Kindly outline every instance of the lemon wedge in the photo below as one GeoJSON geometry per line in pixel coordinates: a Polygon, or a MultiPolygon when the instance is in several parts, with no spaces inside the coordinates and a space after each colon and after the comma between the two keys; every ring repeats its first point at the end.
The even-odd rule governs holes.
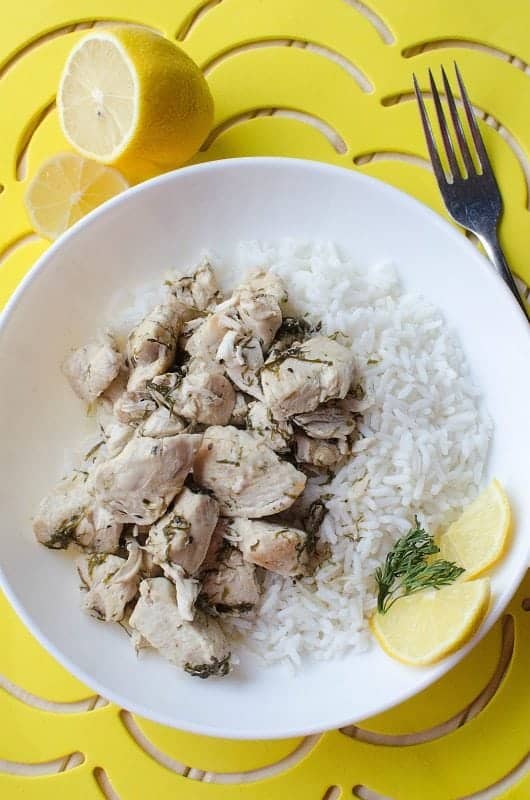
{"type": "Polygon", "coordinates": [[[509,501],[502,486],[497,480],[493,480],[490,484],[463,512],[459,519],[452,523],[439,540],[440,558],[455,562],[466,569],[461,579],[467,580],[482,574],[500,560],[506,551],[510,536],[512,517],[509,501]]]}
{"type": "Polygon", "coordinates": [[[489,579],[483,578],[472,581],[452,584],[438,590],[429,589],[401,598],[384,614],[377,613],[372,617],[371,626],[376,639],[388,655],[404,663],[415,666],[424,666],[433,664],[461,647],[477,630],[484,618],[488,609],[490,597],[489,579]]]}
{"type": "Polygon", "coordinates": [[[161,35],[140,26],[119,25],[90,33],[75,46],[66,62],[60,81],[57,103],[61,127],[69,143],[82,155],[116,167],[130,178],[138,180],[180,165],[194,155],[210,130],[213,117],[213,101],[206,81],[199,67],[175,44],[161,35]]]}
{"type": "Polygon", "coordinates": [[[118,171],[72,153],[59,153],[43,163],[29,184],[25,197],[25,205],[32,226],[36,232],[48,239],[55,239],[71,225],[90,211],[128,187],[128,183],[118,171]]]}

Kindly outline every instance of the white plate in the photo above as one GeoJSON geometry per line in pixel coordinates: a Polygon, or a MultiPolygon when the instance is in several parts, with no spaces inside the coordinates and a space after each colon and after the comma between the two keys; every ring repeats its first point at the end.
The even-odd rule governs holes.
{"type": "Polygon", "coordinates": [[[1,582],[15,608],[41,643],[79,678],[116,703],[159,722],[200,733],[238,738],[285,737],[336,727],[386,709],[424,688],[454,665],[493,624],[513,594],[526,568],[530,546],[529,452],[530,343],[527,324],[505,286],[475,248],[437,216],[411,198],[375,180],[348,171],[306,161],[263,158],[208,163],[171,173],[131,190],[80,222],[47,252],[23,282],[5,312],[0,329],[0,434],[1,582]],[[30,518],[40,498],[61,473],[65,449],[83,438],[79,403],[66,389],[58,367],[69,347],[90,337],[107,316],[112,294],[126,286],[144,286],[169,266],[189,266],[206,245],[227,258],[241,239],[277,240],[281,237],[332,239],[364,265],[391,259],[397,266],[405,286],[418,290],[442,308],[450,325],[458,331],[496,427],[488,472],[501,478],[512,500],[517,526],[511,550],[493,576],[493,603],[485,624],[468,647],[431,669],[410,669],[391,660],[375,646],[366,654],[306,667],[295,677],[283,668],[262,668],[247,662],[228,679],[201,681],[182,674],[154,655],[137,659],[126,637],[118,627],[101,625],[78,610],[78,581],[68,556],[39,547],[32,538],[30,518]]]}

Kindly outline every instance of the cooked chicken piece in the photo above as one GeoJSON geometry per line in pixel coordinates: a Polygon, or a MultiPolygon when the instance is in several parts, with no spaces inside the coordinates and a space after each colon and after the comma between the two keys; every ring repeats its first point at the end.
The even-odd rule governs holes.
{"type": "Polygon", "coordinates": [[[297,433],[294,439],[295,445],[294,452],[296,461],[300,463],[312,464],[317,467],[330,467],[340,461],[343,455],[337,442],[327,441],[311,438],[302,434],[297,433]]]}
{"type": "Polygon", "coordinates": [[[102,621],[111,622],[119,622],[124,618],[126,606],[137,595],[140,578],[140,572],[142,564],[142,554],[138,547],[130,547],[128,559],[104,553],[80,556],[77,560],[77,569],[84,586],[87,590],[82,602],[83,608],[102,621]]]}
{"type": "Polygon", "coordinates": [[[151,413],[138,429],[139,435],[157,438],[179,435],[185,430],[187,423],[163,405],[155,411],[151,413]]]}
{"type": "Polygon", "coordinates": [[[176,352],[177,342],[181,327],[184,307],[173,295],[169,294],[164,302],[156,306],[131,333],[128,340],[128,357],[131,367],[131,372],[128,384],[128,391],[133,394],[144,390],[147,383],[155,377],[167,371],[173,362],[176,352]]]}
{"type": "Polygon", "coordinates": [[[235,427],[245,427],[247,420],[247,416],[249,405],[244,393],[237,391],[235,393],[235,404],[228,424],[229,424],[235,427]]]}
{"type": "Polygon", "coordinates": [[[230,382],[222,374],[218,374],[215,370],[194,371],[190,370],[174,394],[176,409],[181,416],[191,421],[207,425],[223,425],[229,422],[235,403],[235,392],[230,382]]]}
{"type": "Polygon", "coordinates": [[[172,397],[174,392],[180,384],[184,376],[185,372],[181,367],[174,371],[163,373],[154,377],[146,386],[146,392],[158,407],[163,406],[171,409],[173,402],[172,397]]]}
{"type": "Polygon", "coordinates": [[[101,464],[96,468],[94,484],[97,503],[108,510],[116,521],[144,525],[154,523],[166,510],[172,500],[182,487],[186,476],[190,472],[194,456],[200,444],[202,436],[182,434],[176,436],[157,438],[136,435],[125,447],[119,455],[101,464]]]}
{"type": "Polygon", "coordinates": [[[38,541],[51,549],[66,549],[70,543],[76,540],[76,533],[79,524],[84,517],[91,503],[91,498],[86,485],[86,473],[75,472],[61,480],[57,485],[40,503],[36,514],[33,520],[33,531],[38,541]]]}
{"type": "Polygon", "coordinates": [[[171,291],[180,303],[189,308],[192,313],[199,312],[203,312],[211,308],[220,298],[220,293],[212,267],[205,259],[190,276],[182,276],[171,282],[171,291]]]}
{"type": "Polygon", "coordinates": [[[290,446],[293,434],[293,428],[289,421],[275,421],[270,410],[263,402],[256,401],[248,405],[247,427],[254,435],[258,436],[273,450],[279,453],[284,453],[289,451],[290,446]]]}
{"type": "Polygon", "coordinates": [[[122,369],[110,386],[97,400],[95,406],[96,417],[104,438],[108,457],[113,457],[121,451],[134,434],[134,428],[130,425],[120,421],[114,414],[114,406],[124,394],[128,376],[127,370],[122,369]]]}
{"type": "Polygon", "coordinates": [[[282,280],[269,271],[259,270],[250,274],[242,285],[237,287],[229,299],[217,307],[216,313],[220,314],[224,312],[234,317],[239,324],[241,336],[250,336],[255,338],[264,351],[268,350],[282,322],[282,312],[279,304],[288,298],[282,280]]]}
{"type": "Polygon", "coordinates": [[[342,401],[331,401],[320,406],[314,411],[294,416],[292,420],[298,427],[302,428],[305,433],[312,438],[325,440],[339,438],[345,438],[354,432],[356,425],[354,414],[341,406],[342,401]]]}
{"type": "Polygon", "coordinates": [[[115,521],[107,510],[97,505],[91,499],[91,503],[87,508],[75,531],[75,539],[78,544],[90,551],[100,553],[114,553],[118,548],[123,527],[123,523],[115,521]]]}
{"type": "Polygon", "coordinates": [[[244,286],[238,290],[238,302],[237,306],[244,328],[252,333],[266,352],[269,348],[282,322],[282,311],[277,301],[273,295],[251,289],[244,286]]]}
{"type": "Polygon", "coordinates": [[[63,362],[62,369],[76,395],[90,404],[108,388],[118,374],[123,363],[123,358],[112,336],[108,333],[102,335],[97,339],[74,351],[63,362]]]}
{"type": "Polygon", "coordinates": [[[202,582],[201,597],[208,606],[212,607],[218,612],[245,613],[253,610],[259,599],[261,590],[254,565],[244,561],[242,554],[236,547],[229,547],[217,569],[211,569],[204,573],[202,582]]]}
{"type": "Polygon", "coordinates": [[[259,377],[259,373],[263,365],[263,354],[259,339],[246,333],[243,328],[236,330],[231,330],[226,333],[217,351],[216,356],[217,361],[223,365],[230,380],[242,391],[259,399],[263,397],[259,377]]]}
{"type": "Polygon", "coordinates": [[[205,323],[206,317],[201,315],[190,320],[185,321],[182,325],[177,345],[179,351],[186,351],[188,341],[195,332],[205,323]]]}
{"type": "Polygon", "coordinates": [[[149,645],[158,650],[165,659],[192,675],[204,678],[212,676],[224,676],[230,671],[230,654],[226,640],[217,622],[198,611],[193,623],[183,621],[176,604],[175,586],[165,578],[146,579],[140,585],[140,597],[130,618],[130,625],[149,645]]]}
{"type": "Polygon", "coordinates": [[[186,572],[193,575],[197,572],[204,560],[219,516],[219,507],[217,501],[209,495],[195,493],[184,486],[171,508],[151,529],[145,546],[158,563],[167,562],[180,565],[186,572]]]}
{"type": "Polygon", "coordinates": [[[217,351],[222,340],[229,328],[227,324],[228,319],[226,315],[216,313],[209,316],[186,341],[184,348],[189,355],[193,357],[199,357],[205,361],[214,360],[217,351]]]}
{"type": "Polygon", "coordinates": [[[287,577],[296,577],[309,574],[311,568],[308,535],[303,531],[295,528],[282,526],[282,523],[265,522],[248,519],[234,519],[231,524],[231,529],[236,538],[245,560],[258,566],[287,577]]]}
{"type": "Polygon", "coordinates": [[[154,561],[152,554],[143,549],[142,552],[142,565],[141,572],[142,578],[146,578],[160,577],[164,574],[161,566],[154,561]]]}
{"type": "Polygon", "coordinates": [[[105,441],[108,457],[111,458],[119,454],[134,435],[134,429],[132,426],[116,421],[116,422],[107,426],[104,431],[105,441]]]}
{"type": "Polygon", "coordinates": [[[272,271],[265,269],[254,269],[246,277],[243,284],[235,289],[234,294],[235,298],[243,291],[252,291],[255,295],[265,294],[273,297],[276,301],[280,305],[288,301],[288,294],[282,279],[272,271]]]}
{"type": "Polygon", "coordinates": [[[230,536],[231,530],[230,526],[231,519],[224,517],[219,517],[217,524],[213,532],[207,552],[201,566],[201,572],[213,569],[217,569],[222,559],[224,550],[230,546],[227,540],[225,540],[225,535],[230,536]]]}
{"type": "Polygon", "coordinates": [[[161,565],[163,574],[174,583],[175,587],[177,608],[178,608],[181,618],[186,621],[191,622],[195,616],[195,604],[200,591],[200,583],[197,579],[187,576],[184,570],[180,565],[163,562],[161,565]]]}
{"type": "Polygon", "coordinates": [[[123,526],[120,522],[115,521],[107,511],[96,503],[91,493],[93,473],[74,471],[69,477],[62,479],[59,483],[41,502],[32,524],[37,540],[51,549],[65,549],[72,541],[92,552],[114,552],[118,548],[123,526]]]}
{"type": "Polygon", "coordinates": [[[261,372],[261,381],[265,402],[270,408],[275,418],[281,420],[295,415],[314,411],[321,403],[334,398],[343,398],[349,390],[352,381],[354,367],[351,351],[332,339],[324,336],[316,336],[303,344],[289,349],[267,361],[261,372]]]}
{"type": "Polygon", "coordinates": [[[280,460],[270,448],[249,433],[230,426],[223,427],[211,426],[205,433],[194,463],[194,477],[198,484],[212,491],[220,504],[220,513],[228,516],[256,518],[277,513],[289,507],[303,490],[306,482],[306,477],[289,463],[280,460]]]}
{"type": "Polygon", "coordinates": [[[157,406],[154,400],[144,392],[138,393],[126,391],[118,398],[113,409],[116,420],[120,423],[134,427],[147,418],[152,413],[156,410],[157,406]]]}

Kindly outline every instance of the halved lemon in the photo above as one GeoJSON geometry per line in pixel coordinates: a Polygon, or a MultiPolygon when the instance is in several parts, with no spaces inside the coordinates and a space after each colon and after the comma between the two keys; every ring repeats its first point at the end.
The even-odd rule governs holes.
{"type": "Polygon", "coordinates": [[[114,165],[134,181],[180,165],[194,155],[210,130],[213,117],[213,101],[206,81],[200,69],[184,51],[163,36],[143,27],[130,25],[118,25],[89,33],[75,46],[64,67],[57,97],[57,106],[62,129],[70,144],[80,153],[103,163],[114,165]]]}
{"type": "Polygon", "coordinates": [[[476,631],[487,613],[490,597],[489,579],[484,578],[466,582],[458,582],[440,589],[429,589],[401,598],[384,614],[377,613],[372,617],[371,624],[373,632],[379,643],[390,656],[404,663],[415,666],[431,665],[463,646],[476,631]]]}
{"type": "Polygon", "coordinates": [[[512,519],[510,504],[502,486],[496,479],[463,511],[459,519],[452,523],[439,540],[440,553],[439,557],[454,562],[464,567],[463,580],[471,579],[483,573],[499,561],[505,553],[509,541],[512,519]]]}
{"type": "Polygon", "coordinates": [[[59,153],[43,163],[30,183],[25,196],[25,206],[33,228],[39,234],[49,239],[55,239],[71,225],[90,211],[128,187],[128,183],[118,171],[73,153],[59,153]]]}

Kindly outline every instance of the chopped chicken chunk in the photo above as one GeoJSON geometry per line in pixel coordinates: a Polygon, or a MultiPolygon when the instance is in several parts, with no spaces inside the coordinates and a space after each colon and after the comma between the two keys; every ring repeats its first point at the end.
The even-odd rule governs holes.
{"type": "Polygon", "coordinates": [[[134,434],[134,427],[119,420],[115,415],[114,407],[124,394],[128,378],[128,372],[123,368],[107,389],[97,400],[95,406],[96,417],[104,438],[108,457],[113,457],[119,453],[134,434]]]}
{"type": "Polygon", "coordinates": [[[354,413],[341,406],[341,401],[331,401],[320,406],[316,410],[306,413],[297,415],[291,420],[309,436],[315,439],[324,439],[345,438],[351,435],[354,431],[356,426],[354,413]]]}
{"type": "Polygon", "coordinates": [[[108,511],[96,504],[90,492],[90,480],[86,473],[75,471],[72,475],[64,479],[42,500],[33,522],[33,527],[37,540],[51,549],[65,549],[72,541],[93,552],[114,552],[118,547],[123,525],[112,518],[108,511]]]}
{"type": "Polygon", "coordinates": [[[131,550],[127,560],[117,556],[103,553],[82,556],[78,558],[77,565],[78,571],[84,586],[87,590],[83,600],[84,608],[99,619],[108,622],[119,622],[124,618],[126,606],[137,595],[140,578],[140,572],[142,561],[141,553],[137,547],[131,550]]]}
{"type": "Polygon", "coordinates": [[[295,577],[308,574],[310,570],[310,559],[309,546],[310,542],[306,533],[295,528],[283,526],[281,522],[274,523],[248,519],[234,519],[231,524],[231,529],[246,561],[271,571],[287,577],[295,577]]]}
{"type": "Polygon", "coordinates": [[[248,405],[247,425],[248,429],[252,431],[254,435],[258,436],[273,450],[279,453],[284,453],[289,451],[293,434],[293,428],[289,421],[275,421],[270,410],[263,402],[257,401],[248,405]]]}
{"type": "Polygon", "coordinates": [[[235,427],[244,427],[246,424],[249,405],[245,396],[242,392],[236,391],[235,394],[235,404],[228,424],[229,424],[235,427]]]}
{"type": "Polygon", "coordinates": [[[144,549],[142,551],[142,565],[141,574],[143,578],[159,577],[163,576],[163,571],[160,565],[154,561],[153,555],[144,549]]]}
{"type": "Polygon", "coordinates": [[[167,408],[161,405],[158,409],[151,413],[138,429],[139,435],[157,438],[179,435],[186,429],[186,423],[179,417],[167,408]]]}
{"type": "Polygon", "coordinates": [[[262,517],[277,513],[289,507],[303,490],[306,482],[306,477],[287,462],[283,461],[266,445],[247,432],[231,427],[212,426],[205,432],[202,444],[194,462],[194,478],[200,485],[212,491],[219,502],[221,514],[238,517],[262,517]]]}
{"type": "Polygon", "coordinates": [[[295,415],[314,411],[319,404],[334,398],[343,398],[349,390],[353,376],[353,360],[350,350],[332,339],[324,336],[316,336],[303,344],[289,349],[265,363],[261,373],[261,380],[265,402],[270,408],[275,418],[281,420],[295,415]]]}
{"type": "Polygon", "coordinates": [[[171,663],[182,668],[191,675],[203,678],[226,675],[230,669],[230,654],[226,640],[217,622],[199,611],[192,623],[183,620],[178,610],[176,602],[175,588],[171,582],[165,578],[145,579],[140,585],[140,597],[130,618],[130,625],[150,646],[158,650],[163,657],[171,663]]]}
{"type": "Polygon", "coordinates": [[[223,365],[230,380],[242,391],[258,398],[262,398],[262,392],[259,380],[259,372],[263,365],[263,353],[259,340],[254,336],[249,335],[241,328],[237,330],[231,330],[226,333],[217,351],[216,356],[217,361],[223,365]]]}
{"type": "Polygon", "coordinates": [[[203,576],[202,587],[200,598],[210,607],[214,608],[218,612],[245,613],[253,610],[259,600],[261,589],[254,565],[244,561],[242,554],[237,548],[229,546],[225,551],[217,569],[208,570],[203,576]]]}
{"type": "Polygon", "coordinates": [[[146,384],[155,377],[167,371],[172,364],[175,356],[178,338],[182,323],[183,305],[170,293],[164,303],[156,306],[129,335],[128,344],[128,356],[131,367],[131,372],[128,384],[128,391],[133,394],[145,389],[146,384]]]}
{"type": "Polygon", "coordinates": [[[204,312],[211,308],[221,298],[214,271],[206,259],[190,276],[182,276],[171,282],[171,291],[178,301],[187,307],[193,312],[204,312]]]}
{"type": "Polygon", "coordinates": [[[202,437],[198,435],[181,434],[176,436],[157,438],[136,435],[125,447],[120,454],[96,467],[94,483],[97,503],[107,509],[117,521],[143,525],[154,523],[166,510],[169,504],[181,488],[187,475],[190,471],[194,457],[202,437]]]}
{"type": "Polygon", "coordinates": [[[317,467],[330,467],[338,463],[344,455],[336,442],[313,439],[303,434],[296,433],[294,441],[295,441],[295,446],[294,450],[296,462],[311,464],[317,467]]]}
{"type": "Polygon", "coordinates": [[[204,316],[200,316],[184,322],[182,325],[178,341],[178,350],[187,352],[187,342],[196,331],[205,323],[206,317],[204,316]]]}
{"type": "Polygon", "coordinates": [[[108,457],[111,458],[119,454],[134,435],[134,428],[129,425],[116,421],[114,423],[107,425],[103,432],[105,439],[108,457]]]}
{"type": "Polygon", "coordinates": [[[76,534],[78,525],[84,517],[91,503],[91,499],[86,484],[86,475],[76,471],[71,475],[61,480],[47,496],[42,499],[33,521],[34,534],[39,542],[52,549],[65,549],[72,541],[76,541],[76,534]]]}
{"type": "Polygon", "coordinates": [[[157,406],[154,400],[149,396],[144,393],[138,393],[125,391],[118,399],[114,405],[114,412],[116,419],[119,423],[131,426],[137,425],[155,411],[157,406]]]}
{"type": "Polygon", "coordinates": [[[91,403],[109,387],[118,374],[123,363],[123,358],[117,347],[114,338],[108,334],[104,334],[98,339],[72,352],[63,362],[62,369],[76,395],[84,401],[91,403]]]}
{"type": "Polygon", "coordinates": [[[224,517],[219,517],[217,524],[213,532],[208,549],[201,567],[202,572],[212,569],[217,569],[221,559],[223,550],[229,543],[224,539],[225,535],[230,535],[230,527],[231,519],[224,517]]]}
{"type": "Polygon", "coordinates": [[[217,501],[208,495],[195,493],[184,487],[169,510],[151,529],[145,546],[158,563],[167,562],[180,565],[189,574],[195,574],[203,563],[219,516],[219,507],[217,501]]]}
{"type": "Polygon", "coordinates": [[[235,403],[235,392],[230,382],[224,376],[213,371],[202,370],[195,372],[190,371],[182,381],[175,396],[175,404],[179,414],[186,419],[206,425],[223,425],[229,422],[235,403]]]}
{"type": "Polygon", "coordinates": [[[282,312],[277,298],[274,293],[276,287],[276,283],[279,279],[271,273],[265,273],[266,278],[257,282],[263,282],[263,286],[259,288],[252,285],[252,280],[235,290],[232,300],[236,302],[238,311],[244,328],[257,338],[265,351],[269,348],[282,322],[282,312]],[[270,286],[271,292],[267,291],[270,286]]]}
{"type": "Polygon", "coordinates": [[[212,314],[197,329],[187,340],[184,348],[189,355],[193,357],[198,357],[205,360],[213,360],[215,356],[220,344],[228,330],[226,315],[218,314],[212,314]]]}
{"type": "Polygon", "coordinates": [[[166,562],[161,562],[163,574],[175,584],[176,600],[178,610],[182,619],[186,621],[192,621],[195,616],[195,604],[200,591],[200,584],[198,580],[187,576],[183,568],[179,565],[166,562]]]}
{"type": "Polygon", "coordinates": [[[288,299],[288,295],[282,278],[269,270],[265,269],[254,269],[247,275],[243,284],[235,289],[233,295],[237,298],[241,291],[250,291],[257,295],[264,294],[271,296],[275,299],[278,304],[286,303],[288,299]]]}
{"type": "Polygon", "coordinates": [[[112,553],[118,549],[120,538],[123,528],[123,524],[113,519],[109,512],[105,509],[97,505],[92,501],[86,510],[76,529],[75,536],[76,542],[90,551],[112,553]]]}

